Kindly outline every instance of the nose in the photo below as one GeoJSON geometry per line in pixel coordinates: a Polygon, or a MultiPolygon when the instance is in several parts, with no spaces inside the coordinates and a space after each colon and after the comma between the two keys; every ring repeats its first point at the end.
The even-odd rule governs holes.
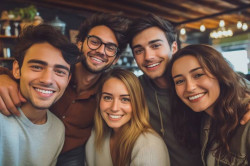
{"type": "Polygon", "coordinates": [[[189,92],[193,92],[196,88],[196,84],[194,80],[192,79],[187,79],[186,82],[186,91],[189,92]]]}
{"type": "Polygon", "coordinates": [[[46,85],[52,85],[53,79],[53,71],[51,70],[48,69],[44,70],[41,74],[39,79],[40,83],[42,83],[46,85]]]}
{"type": "Polygon", "coordinates": [[[118,100],[113,100],[111,108],[112,113],[113,112],[117,112],[119,109],[118,110],[119,106],[118,100]]]}
{"type": "Polygon", "coordinates": [[[101,45],[96,51],[101,54],[105,55],[105,44],[103,42],[101,45]]]}
{"type": "Polygon", "coordinates": [[[147,50],[147,47],[144,51],[144,54],[145,60],[152,60],[154,57],[154,51],[152,51],[149,47],[147,50]]]}

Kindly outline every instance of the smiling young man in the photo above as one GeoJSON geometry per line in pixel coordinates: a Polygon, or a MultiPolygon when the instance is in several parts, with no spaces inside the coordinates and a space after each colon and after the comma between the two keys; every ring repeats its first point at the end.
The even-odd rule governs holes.
{"type": "Polygon", "coordinates": [[[18,109],[20,113],[20,117],[14,116],[7,117],[1,114],[0,115],[0,165],[21,165],[19,166],[34,165],[40,166],[47,165],[56,165],[57,158],[64,144],[65,131],[63,123],[53,114],[49,111],[49,107],[57,101],[63,94],[70,80],[71,76],[70,70],[72,65],[77,62],[78,57],[80,53],[77,47],[66,39],[59,31],[48,25],[40,25],[36,27],[31,26],[24,29],[15,48],[15,60],[13,64],[13,77],[19,81],[21,95],[25,98],[26,102],[21,105],[18,109]]]}
{"type": "MultiPolygon", "coordinates": [[[[96,106],[96,101],[95,96],[98,84],[102,78],[102,74],[113,65],[115,64],[118,59],[120,54],[127,46],[127,38],[126,34],[129,24],[129,20],[121,15],[117,14],[109,14],[99,13],[101,14],[96,14],[84,21],[77,37],[77,46],[83,52],[82,60],[74,66],[72,78],[63,96],[51,109],[52,112],[60,119],[61,119],[65,126],[65,143],[61,155],[59,156],[57,165],[63,165],[76,166],[84,164],[84,146],[90,135],[93,124],[93,118],[96,106]]],[[[0,75],[0,111],[7,116],[9,111],[18,115],[18,110],[15,110],[15,105],[18,105],[21,101],[16,92],[18,88],[16,86],[6,75],[0,75]]]]}
{"type": "Polygon", "coordinates": [[[150,122],[152,126],[163,138],[168,148],[170,160],[171,165],[176,166],[195,166],[202,165],[200,153],[199,149],[195,149],[191,152],[178,143],[174,135],[174,132],[172,127],[171,114],[170,97],[168,92],[166,79],[164,75],[168,61],[171,59],[172,54],[176,52],[178,48],[176,40],[176,34],[174,30],[172,25],[167,21],[160,18],[152,14],[149,14],[144,17],[139,18],[133,21],[129,31],[130,41],[130,47],[132,48],[133,54],[139,68],[143,71],[143,75],[139,77],[140,81],[142,85],[145,90],[145,94],[149,109],[150,117],[150,122]]]}

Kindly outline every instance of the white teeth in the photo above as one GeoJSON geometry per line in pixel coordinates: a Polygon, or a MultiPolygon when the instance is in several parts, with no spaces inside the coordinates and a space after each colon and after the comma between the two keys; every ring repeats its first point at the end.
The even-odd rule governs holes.
{"type": "Polygon", "coordinates": [[[205,94],[199,94],[191,97],[187,97],[190,99],[188,100],[194,100],[198,98],[199,98],[205,94]]]}
{"type": "Polygon", "coordinates": [[[154,67],[160,64],[161,63],[156,63],[154,64],[146,66],[150,68],[153,67],[154,67]]]}
{"type": "Polygon", "coordinates": [[[53,91],[45,90],[40,89],[36,88],[35,89],[39,92],[40,92],[44,94],[49,94],[53,93],[53,91]]]}
{"type": "Polygon", "coordinates": [[[118,119],[122,117],[121,115],[111,115],[109,114],[110,117],[114,119],[118,119]]]}
{"type": "Polygon", "coordinates": [[[102,62],[102,60],[92,57],[92,59],[96,60],[94,61],[102,62]]]}

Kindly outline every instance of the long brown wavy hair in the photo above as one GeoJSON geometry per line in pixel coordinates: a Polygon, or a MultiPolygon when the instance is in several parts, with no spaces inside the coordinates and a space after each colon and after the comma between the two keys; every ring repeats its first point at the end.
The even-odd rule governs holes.
{"type": "Polygon", "coordinates": [[[204,112],[197,113],[193,111],[187,106],[183,103],[177,95],[175,89],[175,85],[172,76],[172,71],[173,63],[178,59],[184,56],[190,55],[196,57],[199,63],[205,72],[209,72],[218,80],[220,88],[220,94],[218,98],[215,103],[214,109],[213,126],[211,129],[211,134],[215,136],[213,140],[217,142],[218,146],[214,150],[216,151],[215,155],[218,156],[219,154],[222,156],[229,152],[230,152],[229,143],[235,131],[240,124],[239,123],[240,120],[246,112],[247,105],[249,102],[249,92],[246,86],[244,79],[236,73],[233,70],[227,62],[220,53],[210,46],[206,45],[199,44],[197,45],[190,45],[183,48],[176,52],[173,56],[167,67],[167,72],[166,74],[170,88],[172,99],[173,110],[172,113],[174,126],[177,138],[182,144],[191,149],[192,147],[199,146],[200,139],[200,135],[201,119],[204,112]]]}
{"type": "MultiPolygon", "coordinates": [[[[117,157],[115,161],[114,165],[118,166],[122,166],[128,164],[131,160],[131,155],[133,147],[139,135],[145,132],[150,132],[155,133],[152,128],[149,122],[149,114],[148,109],[144,95],[144,92],[139,80],[132,72],[125,70],[116,68],[110,71],[105,75],[100,84],[98,91],[97,98],[97,102],[99,106],[100,102],[101,96],[103,86],[105,82],[111,78],[116,78],[122,81],[125,85],[128,91],[130,98],[132,109],[132,115],[131,120],[120,128],[122,134],[120,135],[117,144],[116,142],[117,147],[116,151],[117,157]]],[[[98,105],[95,115],[95,131],[96,135],[95,142],[95,146],[97,150],[101,150],[101,149],[105,135],[111,131],[109,127],[103,119],[100,112],[100,108],[98,105]]]]}

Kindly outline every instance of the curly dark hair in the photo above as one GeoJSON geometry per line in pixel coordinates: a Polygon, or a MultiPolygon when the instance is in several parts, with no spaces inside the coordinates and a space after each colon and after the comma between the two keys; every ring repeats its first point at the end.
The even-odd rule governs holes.
{"type": "Polygon", "coordinates": [[[108,27],[113,31],[118,42],[118,46],[119,50],[117,54],[118,56],[124,51],[127,46],[128,42],[127,37],[127,33],[128,27],[130,23],[130,20],[126,17],[120,13],[115,14],[103,13],[96,13],[89,18],[84,21],[80,27],[78,35],[76,36],[77,42],[81,41],[82,42],[84,41],[88,34],[91,29],[96,26],[103,25],[108,27]]]}
{"type": "Polygon", "coordinates": [[[183,48],[176,52],[173,56],[167,67],[167,72],[166,74],[170,88],[170,94],[172,98],[171,102],[173,107],[172,115],[173,119],[175,133],[179,141],[187,147],[192,148],[200,145],[196,143],[200,141],[200,135],[201,119],[204,112],[200,112],[198,113],[191,110],[188,106],[183,103],[177,95],[175,89],[175,85],[172,76],[172,71],[173,63],[178,59],[184,56],[190,55],[195,57],[198,61],[201,66],[205,71],[210,73],[218,80],[220,88],[220,94],[214,106],[214,110],[213,125],[211,129],[211,133],[214,137],[213,141],[218,142],[218,146],[213,150],[216,150],[215,156],[221,154],[221,156],[225,155],[226,153],[230,152],[229,143],[235,131],[240,124],[239,123],[240,120],[247,111],[247,105],[249,101],[249,91],[244,80],[232,69],[224,58],[220,53],[210,46],[201,44],[195,45],[190,45],[183,48]]]}
{"type": "Polygon", "coordinates": [[[17,40],[17,43],[14,49],[14,57],[18,62],[21,69],[22,66],[26,51],[33,45],[38,43],[42,43],[46,42],[50,44],[61,51],[63,57],[66,62],[72,66],[79,61],[81,53],[80,52],[77,46],[69,41],[59,30],[55,28],[50,25],[45,24],[41,24],[37,26],[29,26],[22,30],[22,32],[19,36],[17,40]]]}

